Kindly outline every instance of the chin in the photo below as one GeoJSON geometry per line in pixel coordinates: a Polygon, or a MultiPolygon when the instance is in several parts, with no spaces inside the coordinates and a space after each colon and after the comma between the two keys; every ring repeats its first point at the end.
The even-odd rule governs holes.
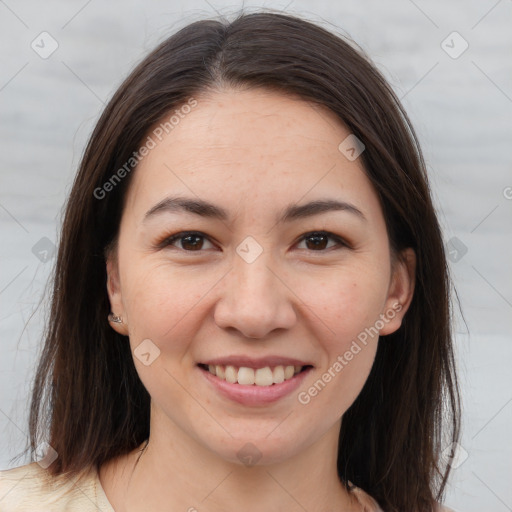
{"type": "Polygon", "coordinates": [[[231,432],[234,437],[225,438],[214,444],[207,443],[207,448],[227,462],[251,467],[255,465],[270,465],[283,462],[297,454],[300,449],[300,443],[291,437],[284,439],[281,437],[269,437],[267,433],[263,437],[260,432],[271,432],[271,430],[265,429],[259,429],[259,437],[247,435],[247,431],[241,431],[239,437],[235,432],[231,432]]]}

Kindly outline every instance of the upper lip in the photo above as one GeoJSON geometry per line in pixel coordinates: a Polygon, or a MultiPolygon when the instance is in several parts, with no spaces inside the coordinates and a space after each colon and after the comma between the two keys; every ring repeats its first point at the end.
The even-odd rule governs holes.
{"type": "Polygon", "coordinates": [[[246,367],[256,369],[258,368],[282,366],[313,366],[309,363],[295,358],[273,355],[255,358],[242,355],[232,355],[224,357],[219,357],[202,361],[200,362],[205,365],[234,366],[239,368],[242,367],[246,367]]]}

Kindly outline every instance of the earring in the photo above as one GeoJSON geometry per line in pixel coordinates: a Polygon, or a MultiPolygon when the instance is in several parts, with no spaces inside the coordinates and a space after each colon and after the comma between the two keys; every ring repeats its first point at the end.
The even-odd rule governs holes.
{"type": "Polygon", "coordinates": [[[116,323],[123,323],[122,317],[120,316],[115,315],[114,313],[110,313],[108,316],[108,320],[111,322],[116,323]]]}

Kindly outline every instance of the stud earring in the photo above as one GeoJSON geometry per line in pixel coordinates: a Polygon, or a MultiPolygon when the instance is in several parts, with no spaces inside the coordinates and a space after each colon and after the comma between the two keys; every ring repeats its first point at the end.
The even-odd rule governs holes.
{"type": "Polygon", "coordinates": [[[119,323],[123,323],[122,317],[114,314],[115,313],[110,313],[108,316],[108,320],[111,322],[121,324],[119,323]]]}

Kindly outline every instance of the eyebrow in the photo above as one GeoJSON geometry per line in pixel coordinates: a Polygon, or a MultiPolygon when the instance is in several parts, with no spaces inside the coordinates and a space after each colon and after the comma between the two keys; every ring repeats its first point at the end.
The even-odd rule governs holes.
{"type": "MultiPolygon", "coordinates": [[[[226,222],[229,218],[229,213],[221,207],[200,199],[195,199],[179,197],[166,197],[147,211],[144,217],[144,221],[158,214],[166,212],[188,212],[203,217],[217,219],[226,222]]],[[[277,220],[277,223],[289,222],[332,211],[346,211],[356,216],[365,221],[367,220],[364,214],[354,205],[344,201],[326,198],[328,199],[320,199],[301,205],[291,204],[286,207],[281,215],[277,220]]]]}

